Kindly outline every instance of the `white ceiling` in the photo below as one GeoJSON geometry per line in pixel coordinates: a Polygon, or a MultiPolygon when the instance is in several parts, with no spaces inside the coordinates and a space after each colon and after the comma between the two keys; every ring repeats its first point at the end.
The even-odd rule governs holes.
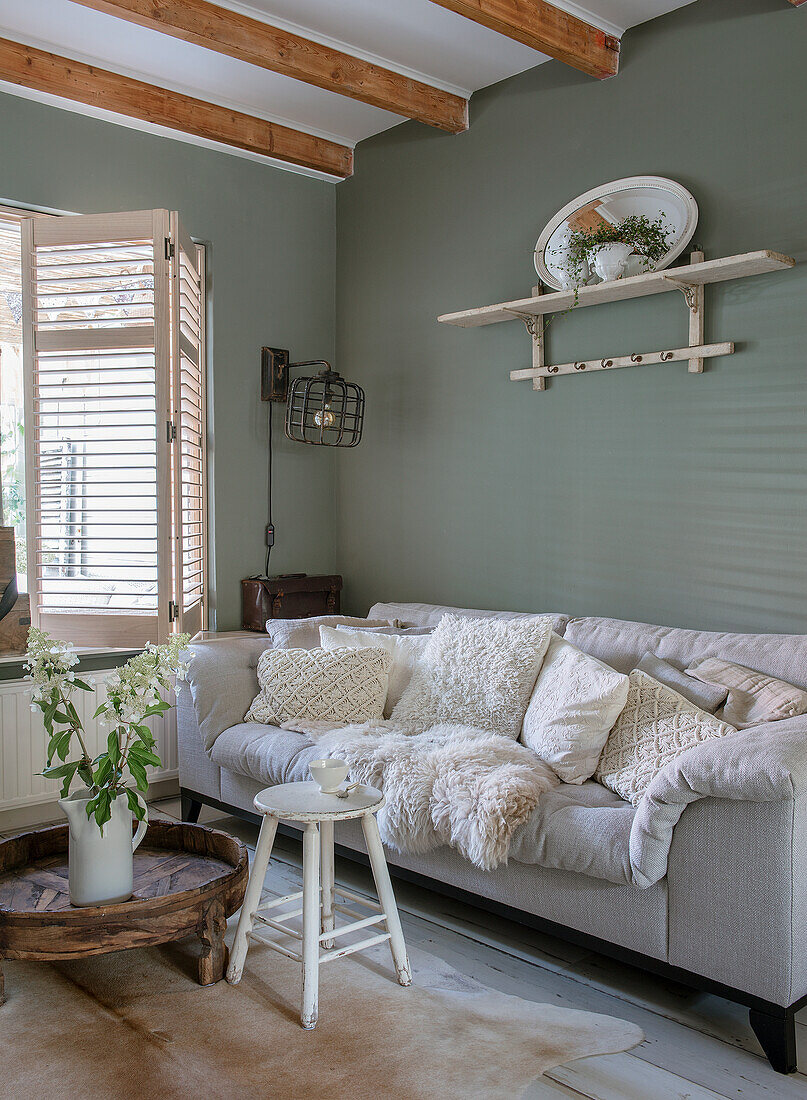
{"type": "MultiPolygon", "coordinates": [[[[76,59],[350,145],[402,122],[401,116],[338,95],[64,0],[0,0],[0,35],[76,59]]],[[[548,60],[545,56],[425,0],[216,0],[219,4],[365,58],[437,86],[465,95],[548,60]]],[[[617,36],[635,25],[686,5],[694,0],[586,0],[585,5],[555,0],[556,5],[617,36]]],[[[118,122],[205,145],[214,144],[0,81],[3,90],[118,122]]],[[[272,163],[266,158],[230,149],[233,153],[272,163]]]]}

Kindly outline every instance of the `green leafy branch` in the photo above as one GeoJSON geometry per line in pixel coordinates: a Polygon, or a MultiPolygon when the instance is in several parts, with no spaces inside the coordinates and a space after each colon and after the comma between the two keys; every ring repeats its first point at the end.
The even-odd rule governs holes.
{"type": "Polygon", "coordinates": [[[62,642],[54,642],[45,632],[31,628],[26,664],[29,678],[34,684],[33,705],[41,710],[48,739],[44,777],[61,780],[61,795],[66,798],[76,775],[88,789],[87,814],[101,828],[111,817],[113,800],[125,795],[131,812],[141,821],[146,813],[145,794],[149,785],[147,767],[161,767],[161,760],[155,751],[155,738],[146,721],[172,709],[159,693],[171,687],[172,677],[184,678],[186,667],[180,655],[189,640],[189,635],[175,635],[166,645],[148,647],[107,677],[107,699],[97,707],[93,717],[109,728],[105,750],[92,759],[86,745],[84,727],[70,696],[75,690],[91,692],[94,688],[74,675],[71,668],[78,660],[72,647],[62,642]],[[75,739],[80,751],[76,758],[69,760],[75,739]]]}

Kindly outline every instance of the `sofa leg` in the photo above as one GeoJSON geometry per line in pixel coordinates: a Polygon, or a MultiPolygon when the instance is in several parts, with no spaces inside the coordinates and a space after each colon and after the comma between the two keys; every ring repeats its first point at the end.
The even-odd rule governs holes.
{"type": "Polygon", "coordinates": [[[796,1042],[795,1013],[793,1009],[784,1009],[781,1015],[772,1015],[751,1009],[749,1013],[750,1024],[772,1068],[780,1073],[787,1074],[797,1070],[796,1054],[796,1042]]]}
{"type": "Polygon", "coordinates": [[[199,818],[202,806],[201,801],[195,799],[183,790],[181,790],[181,817],[182,821],[190,823],[197,823],[199,818]]]}

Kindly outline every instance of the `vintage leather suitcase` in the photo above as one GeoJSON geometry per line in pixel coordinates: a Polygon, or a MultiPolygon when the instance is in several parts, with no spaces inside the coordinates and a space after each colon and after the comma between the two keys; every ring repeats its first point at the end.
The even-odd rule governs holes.
{"type": "Polygon", "coordinates": [[[299,618],[322,615],[337,614],[340,609],[340,594],[342,586],[342,577],[338,575],[309,576],[305,574],[291,574],[265,578],[255,577],[242,580],[242,629],[265,633],[267,619],[275,618],[299,618]]]}

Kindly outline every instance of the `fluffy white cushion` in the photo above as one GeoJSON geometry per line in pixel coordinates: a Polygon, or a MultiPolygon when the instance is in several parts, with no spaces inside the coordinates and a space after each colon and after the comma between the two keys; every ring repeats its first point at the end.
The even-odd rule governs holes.
{"type": "Polygon", "coordinates": [[[628,697],[628,678],[553,633],[524,718],[521,740],[552,768],[562,781],[579,785],[593,775],[610,731],[628,697]]]}
{"type": "Polygon", "coordinates": [[[391,654],[381,647],[369,649],[339,649],[329,653],[322,649],[268,649],[261,654],[256,667],[260,689],[245,716],[245,720],[278,726],[285,722],[313,721],[333,722],[335,726],[381,719],[388,686],[388,674],[392,659],[391,654]]]}
{"type": "Polygon", "coordinates": [[[341,648],[383,648],[391,654],[392,660],[390,669],[386,702],[384,708],[384,716],[388,718],[410,681],[416,665],[429,641],[429,635],[390,635],[359,630],[347,627],[334,628],[326,626],[319,626],[321,646],[326,650],[331,651],[341,648]]]}
{"type": "Polygon", "coordinates": [[[517,739],[529,699],[551,635],[551,620],[547,618],[512,620],[482,619],[446,614],[430,637],[410,682],[390,716],[396,725],[407,730],[421,731],[442,723],[456,723],[517,739]]]}
{"type": "Polygon", "coordinates": [[[669,762],[696,744],[735,732],[735,728],[700,709],[680,695],[638,669],[630,672],[627,702],[609,735],[595,774],[599,782],[635,805],[640,801],[645,790],[657,773],[669,762]]]}

